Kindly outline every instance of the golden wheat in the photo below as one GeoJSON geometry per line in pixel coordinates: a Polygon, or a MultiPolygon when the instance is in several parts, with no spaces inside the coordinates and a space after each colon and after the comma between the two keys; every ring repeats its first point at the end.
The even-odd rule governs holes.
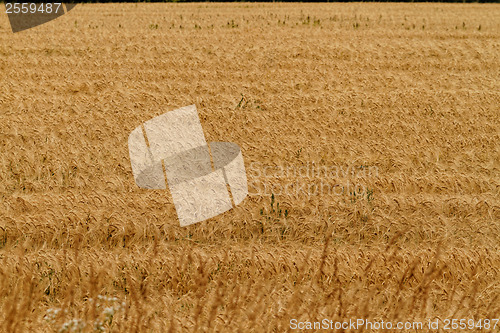
{"type": "Polygon", "coordinates": [[[425,321],[438,319],[491,319],[500,317],[500,199],[500,33],[500,5],[417,4],[200,4],[81,4],[65,16],[33,29],[12,35],[5,14],[0,17],[0,262],[0,328],[5,332],[97,331],[122,332],[290,332],[290,321],[350,320],[425,321]],[[251,194],[237,208],[209,220],[181,229],[169,191],[143,190],[134,184],[127,148],[128,134],[143,122],[165,112],[195,102],[208,140],[236,142],[243,150],[251,194]]]}

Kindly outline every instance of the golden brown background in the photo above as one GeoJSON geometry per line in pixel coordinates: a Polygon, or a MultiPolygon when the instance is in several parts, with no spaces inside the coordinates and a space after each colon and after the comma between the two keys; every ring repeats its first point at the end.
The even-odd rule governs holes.
{"type": "Polygon", "coordinates": [[[12,34],[5,13],[0,16],[0,326],[4,332],[47,332],[82,327],[85,332],[95,331],[99,322],[105,332],[281,332],[289,330],[289,320],[345,320],[359,318],[387,321],[500,317],[500,175],[500,5],[465,4],[81,4],[65,16],[33,29],[12,34]],[[126,141],[131,130],[152,117],[188,104],[196,104],[207,140],[235,142],[242,148],[250,183],[264,186],[325,181],[335,184],[362,183],[372,194],[274,193],[254,193],[232,211],[192,226],[180,228],[169,192],[138,189],[133,180],[126,141]],[[287,165],[297,169],[310,165],[349,168],[375,167],[378,173],[370,176],[360,172],[329,179],[261,174],[264,167],[287,165]]]}

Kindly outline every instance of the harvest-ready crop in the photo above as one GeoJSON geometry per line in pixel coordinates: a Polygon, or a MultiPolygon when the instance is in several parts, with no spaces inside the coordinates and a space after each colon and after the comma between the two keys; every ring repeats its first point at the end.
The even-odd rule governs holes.
{"type": "Polygon", "coordinates": [[[66,15],[36,28],[12,34],[6,15],[0,15],[0,332],[211,332],[287,332],[292,322],[371,320],[425,322],[438,319],[492,319],[500,317],[500,114],[500,5],[490,4],[379,4],[227,3],[145,4],[81,4],[66,15]],[[128,134],[140,123],[171,110],[196,103],[207,141],[230,141],[242,147],[250,194],[239,206],[217,217],[184,228],[180,227],[169,190],[141,190],[134,182],[127,145],[128,134]]]}

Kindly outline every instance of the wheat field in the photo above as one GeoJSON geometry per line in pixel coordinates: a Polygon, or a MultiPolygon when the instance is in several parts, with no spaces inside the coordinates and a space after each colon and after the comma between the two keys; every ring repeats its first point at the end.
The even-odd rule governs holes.
{"type": "MultiPolygon", "coordinates": [[[[438,331],[445,332],[445,319],[472,319],[475,324],[466,331],[487,331],[476,322],[500,318],[500,4],[378,4],[194,3],[190,4],[81,4],[64,16],[39,27],[13,34],[5,13],[0,14],[0,332],[296,332],[290,321],[302,322],[364,320],[393,322],[440,321],[438,331]],[[127,143],[129,133],[143,122],[173,109],[196,103],[207,141],[228,141],[240,145],[244,157],[250,194],[239,206],[217,217],[183,228],[179,223],[169,190],[147,190],[136,187],[131,168],[127,143]]],[[[349,327],[344,332],[382,330],[349,327]]]]}

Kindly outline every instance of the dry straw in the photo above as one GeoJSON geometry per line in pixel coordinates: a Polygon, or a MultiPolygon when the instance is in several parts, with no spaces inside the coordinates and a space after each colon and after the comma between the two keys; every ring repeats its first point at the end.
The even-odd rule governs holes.
{"type": "MultiPolygon", "coordinates": [[[[31,30],[12,35],[5,15],[0,16],[0,273],[0,332],[287,332],[292,318],[302,321],[363,319],[393,321],[422,321],[451,318],[499,318],[500,216],[499,185],[499,36],[498,5],[425,4],[92,4],[78,6],[67,15],[31,30]],[[231,141],[241,146],[247,169],[253,161],[265,166],[310,164],[378,169],[377,176],[343,176],[324,180],[336,184],[358,181],[372,192],[312,195],[277,193],[251,195],[236,208],[207,221],[181,229],[169,192],[141,190],[134,183],[127,151],[127,136],[136,125],[172,109],[195,102],[208,141],[231,141]]],[[[264,185],[317,182],[317,178],[292,176],[260,177],[248,173],[249,181],[264,185]]]]}

